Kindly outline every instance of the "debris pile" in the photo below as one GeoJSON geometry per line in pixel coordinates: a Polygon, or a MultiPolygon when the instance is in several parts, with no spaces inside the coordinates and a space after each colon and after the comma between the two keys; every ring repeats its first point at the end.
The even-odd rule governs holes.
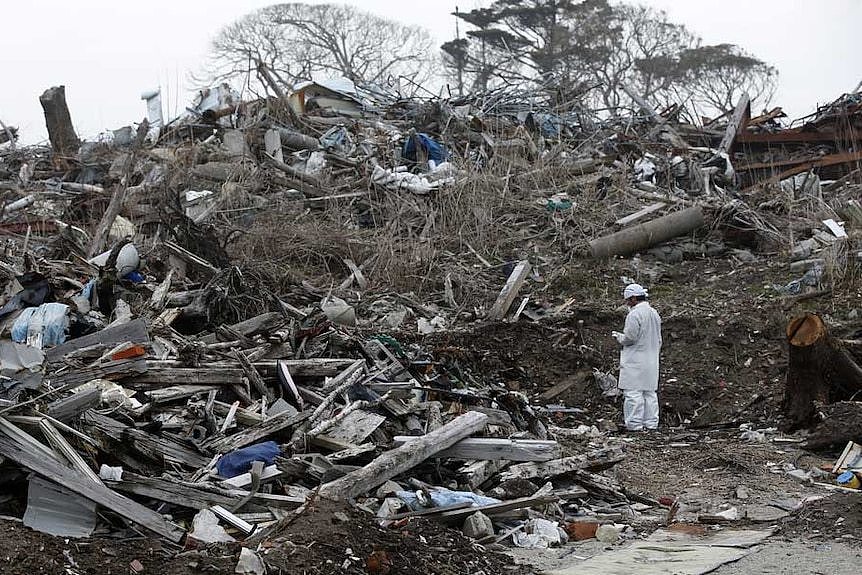
{"type": "MultiPolygon", "coordinates": [[[[793,128],[779,126],[780,108],[754,118],[746,95],[730,113],[701,127],[687,125],[641,101],[631,118],[607,118],[580,109],[560,110],[543,98],[504,90],[449,100],[419,99],[342,82],[308,83],[286,97],[244,102],[225,85],[202,91],[181,117],[165,122],[157,93],[146,94],[148,119],[89,143],[77,138],[61,86],[42,95],[51,146],[15,147],[15,129],[0,130],[0,230],[4,235],[0,405],[0,480],[7,505],[25,501],[24,525],[70,538],[91,535],[105,516],[111,526],[134,525],[179,545],[243,542],[239,572],[261,572],[268,557],[257,553],[329,501],[350,502],[383,529],[423,517],[456,527],[480,543],[542,548],[594,537],[609,544],[631,533],[616,523],[633,510],[673,506],[620,484],[608,471],[624,459],[624,443],[610,437],[613,424],[578,405],[552,403],[586,382],[606,406],[618,395],[611,369],[614,353],[583,322],[597,310],[566,287],[566,271],[621,255],[656,286],[682,262],[706,258],[756,264],[769,255],[797,279],[773,284],[761,298],[784,308],[854,288],[862,222],[858,141],[862,112],[859,93],[843,97],[793,128]],[[547,356],[563,348],[569,373],[558,381],[527,381],[517,367],[494,369],[475,335],[490,326],[530,321],[546,330],[547,356]]],[[[344,572],[403,572],[391,549],[352,549],[341,556],[344,572]]],[[[786,336],[801,348],[828,336],[815,316],[792,321],[786,336]]],[[[818,395],[799,393],[789,412],[795,423],[810,421],[818,395]]],[[[800,353],[791,356],[788,387],[813,364],[800,353]]],[[[833,346],[847,373],[860,372],[851,355],[833,346]]],[[[356,512],[331,511],[333,522],[356,523],[356,512]]]]}

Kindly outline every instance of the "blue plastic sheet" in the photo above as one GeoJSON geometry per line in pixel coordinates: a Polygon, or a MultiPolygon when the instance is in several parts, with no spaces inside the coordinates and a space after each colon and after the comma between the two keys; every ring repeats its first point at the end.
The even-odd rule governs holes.
{"type": "Polygon", "coordinates": [[[280,454],[280,449],[277,443],[273,441],[268,441],[262,443],[254,444],[231,452],[222,456],[218,461],[216,465],[219,476],[226,478],[231,478],[247,472],[251,469],[252,463],[256,461],[262,461],[267,465],[271,465],[276,457],[280,454]]]}
{"type": "Polygon", "coordinates": [[[437,142],[430,136],[424,133],[418,133],[411,137],[407,138],[404,143],[402,153],[403,157],[411,161],[417,162],[417,146],[423,150],[426,154],[428,159],[433,161],[438,164],[447,161],[449,154],[445,147],[437,142]]]}
{"type": "Polygon", "coordinates": [[[60,303],[47,303],[39,306],[24,309],[14,322],[11,331],[11,339],[17,343],[26,343],[29,335],[35,337],[41,332],[41,347],[52,345],[58,345],[65,342],[67,329],[69,325],[68,306],[60,303]]]}

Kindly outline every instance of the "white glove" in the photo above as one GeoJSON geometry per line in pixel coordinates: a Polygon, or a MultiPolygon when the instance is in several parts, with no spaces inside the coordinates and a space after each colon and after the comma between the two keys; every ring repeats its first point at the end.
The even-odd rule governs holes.
{"type": "Polygon", "coordinates": [[[616,331],[612,331],[611,335],[618,341],[618,343],[622,344],[624,338],[624,334],[616,331]]]}

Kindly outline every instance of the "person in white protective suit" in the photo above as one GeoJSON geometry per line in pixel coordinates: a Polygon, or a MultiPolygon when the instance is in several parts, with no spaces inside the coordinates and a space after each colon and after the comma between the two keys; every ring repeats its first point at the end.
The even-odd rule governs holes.
{"type": "Polygon", "coordinates": [[[624,420],[627,430],[636,431],[657,429],[659,420],[659,405],[656,391],[658,386],[659,370],[659,354],[662,343],[661,330],[661,318],[654,308],[647,302],[647,292],[640,284],[630,284],[624,289],[623,296],[630,309],[627,315],[623,332],[612,332],[613,337],[621,344],[619,388],[624,392],[624,420]]]}

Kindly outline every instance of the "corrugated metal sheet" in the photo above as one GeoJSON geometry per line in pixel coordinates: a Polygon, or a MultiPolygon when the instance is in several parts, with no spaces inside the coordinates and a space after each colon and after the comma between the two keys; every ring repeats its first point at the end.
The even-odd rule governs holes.
{"type": "Polygon", "coordinates": [[[55,536],[73,537],[78,538],[90,536],[95,528],[97,520],[96,509],[96,504],[54,483],[33,474],[30,479],[28,493],[28,504],[23,520],[25,525],[35,530],[55,536]]]}

